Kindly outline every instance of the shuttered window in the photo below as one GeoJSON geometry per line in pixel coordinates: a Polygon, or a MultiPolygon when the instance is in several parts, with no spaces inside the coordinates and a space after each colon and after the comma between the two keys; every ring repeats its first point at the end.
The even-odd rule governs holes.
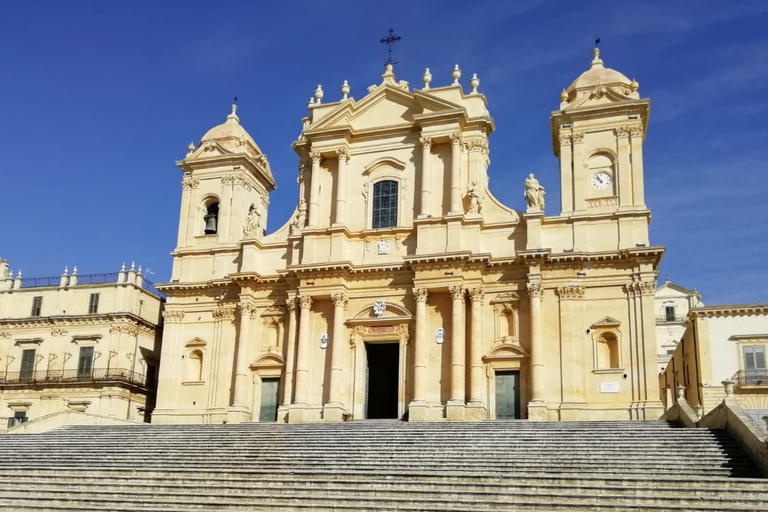
{"type": "Polygon", "coordinates": [[[44,298],[41,296],[35,296],[37,297],[33,297],[33,304],[31,314],[31,316],[36,317],[41,315],[42,299],[44,298]]]}
{"type": "Polygon", "coordinates": [[[20,372],[20,380],[31,380],[33,376],[35,364],[36,349],[25,349],[22,353],[21,365],[20,372]]]}
{"type": "Polygon", "coordinates": [[[93,347],[81,347],[79,351],[78,368],[78,377],[88,377],[92,374],[93,354],[93,347]]]}
{"type": "Polygon", "coordinates": [[[90,296],[88,313],[90,314],[94,314],[98,313],[99,299],[99,293],[91,293],[90,296]]]}
{"type": "Polygon", "coordinates": [[[766,359],[765,346],[759,345],[747,345],[743,347],[744,359],[744,364],[745,370],[766,370],[766,359]]]}

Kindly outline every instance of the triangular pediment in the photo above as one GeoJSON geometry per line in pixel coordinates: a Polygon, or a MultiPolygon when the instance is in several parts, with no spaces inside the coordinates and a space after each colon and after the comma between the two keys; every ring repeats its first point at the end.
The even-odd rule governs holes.
{"type": "Polygon", "coordinates": [[[695,295],[697,292],[693,290],[690,290],[667,281],[664,284],[657,288],[656,294],[666,297],[686,297],[691,295],[695,295]]]}
{"type": "Polygon", "coordinates": [[[620,320],[607,316],[592,324],[592,328],[620,327],[621,323],[620,320]]]}

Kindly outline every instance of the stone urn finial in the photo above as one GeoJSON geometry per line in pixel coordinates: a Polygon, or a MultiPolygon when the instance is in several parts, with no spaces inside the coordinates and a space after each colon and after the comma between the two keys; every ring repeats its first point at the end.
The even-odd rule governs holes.
{"type": "Polygon", "coordinates": [[[472,89],[471,93],[476,94],[477,94],[478,90],[477,90],[480,84],[480,81],[476,73],[473,73],[473,75],[470,81],[470,85],[472,89]]]}
{"type": "Polygon", "coordinates": [[[682,385],[678,385],[676,389],[677,391],[677,398],[679,399],[683,399],[685,396],[685,387],[682,385]]]}
{"type": "Polygon", "coordinates": [[[316,101],[317,104],[320,104],[322,99],[324,95],[324,93],[320,84],[319,83],[314,93],[314,97],[316,101]]]}
{"type": "Polygon", "coordinates": [[[342,99],[345,100],[347,99],[351,89],[349,85],[347,80],[344,80],[343,84],[341,87],[341,91],[343,96],[342,99]]]}
{"type": "Polygon", "coordinates": [[[454,69],[451,74],[453,79],[453,81],[452,85],[460,85],[459,80],[461,76],[461,71],[458,64],[456,64],[454,69]]]}
{"type": "Polygon", "coordinates": [[[426,68],[422,78],[423,78],[424,87],[422,88],[425,90],[429,90],[431,81],[432,81],[432,75],[429,68],[426,68]]]}
{"type": "Polygon", "coordinates": [[[730,380],[731,379],[727,379],[721,382],[723,384],[725,391],[726,397],[728,397],[732,395],[734,390],[734,385],[735,385],[734,381],[730,380]]]}

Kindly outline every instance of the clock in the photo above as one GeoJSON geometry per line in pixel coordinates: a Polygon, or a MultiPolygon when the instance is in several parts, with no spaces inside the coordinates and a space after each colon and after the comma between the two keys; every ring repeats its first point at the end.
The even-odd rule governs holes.
{"type": "Polygon", "coordinates": [[[608,173],[604,172],[599,172],[594,175],[592,179],[592,185],[595,189],[599,189],[601,190],[607,188],[611,183],[611,177],[608,173]]]}

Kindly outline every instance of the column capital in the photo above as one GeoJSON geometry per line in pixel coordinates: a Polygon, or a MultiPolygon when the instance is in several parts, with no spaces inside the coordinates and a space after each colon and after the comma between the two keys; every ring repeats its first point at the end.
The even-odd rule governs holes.
{"type": "Polygon", "coordinates": [[[461,144],[462,141],[462,137],[460,132],[456,132],[449,135],[451,145],[457,145],[461,144]]]}
{"type": "Polygon", "coordinates": [[[453,300],[461,299],[463,302],[465,298],[466,289],[461,285],[455,285],[449,287],[449,291],[453,300]]]}
{"type": "Polygon", "coordinates": [[[484,299],[484,290],[480,287],[473,287],[468,290],[469,295],[472,302],[482,302],[484,299]]]}
{"type": "Polygon", "coordinates": [[[341,147],[336,150],[336,153],[339,161],[343,160],[347,162],[350,160],[350,154],[347,148],[345,147],[341,147]]]}
{"type": "Polygon", "coordinates": [[[541,298],[543,295],[543,288],[541,284],[533,282],[528,282],[527,287],[528,293],[531,298],[541,298]]]}
{"type": "Polygon", "coordinates": [[[428,293],[428,288],[414,287],[413,289],[413,293],[416,300],[416,302],[425,302],[427,301],[428,293]]]}
{"type": "Polygon", "coordinates": [[[341,307],[346,308],[348,301],[348,295],[344,292],[339,292],[331,295],[331,298],[335,307],[341,307]]]}
{"type": "Polygon", "coordinates": [[[430,149],[432,145],[432,138],[430,137],[420,137],[420,143],[423,149],[430,149]]]}
{"type": "Polygon", "coordinates": [[[572,139],[573,143],[579,143],[583,142],[584,136],[584,132],[573,132],[572,135],[572,139]]]}
{"type": "Polygon", "coordinates": [[[312,297],[308,296],[299,296],[298,299],[300,306],[302,310],[306,309],[310,309],[312,307],[313,301],[312,297]]]}
{"type": "Polygon", "coordinates": [[[255,313],[257,309],[256,305],[251,302],[247,301],[242,301],[236,306],[242,316],[250,316],[255,313]]]}
{"type": "Polygon", "coordinates": [[[561,300],[572,300],[583,299],[585,295],[585,287],[578,285],[574,285],[570,286],[563,286],[557,288],[557,294],[561,300]]]}
{"type": "Polygon", "coordinates": [[[292,297],[288,297],[286,300],[286,305],[287,309],[291,312],[295,311],[297,308],[297,298],[298,297],[294,296],[292,297]]]}
{"type": "Polygon", "coordinates": [[[318,151],[311,151],[309,154],[310,159],[311,159],[313,164],[319,164],[322,159],[322,154],[318,151]]]}

